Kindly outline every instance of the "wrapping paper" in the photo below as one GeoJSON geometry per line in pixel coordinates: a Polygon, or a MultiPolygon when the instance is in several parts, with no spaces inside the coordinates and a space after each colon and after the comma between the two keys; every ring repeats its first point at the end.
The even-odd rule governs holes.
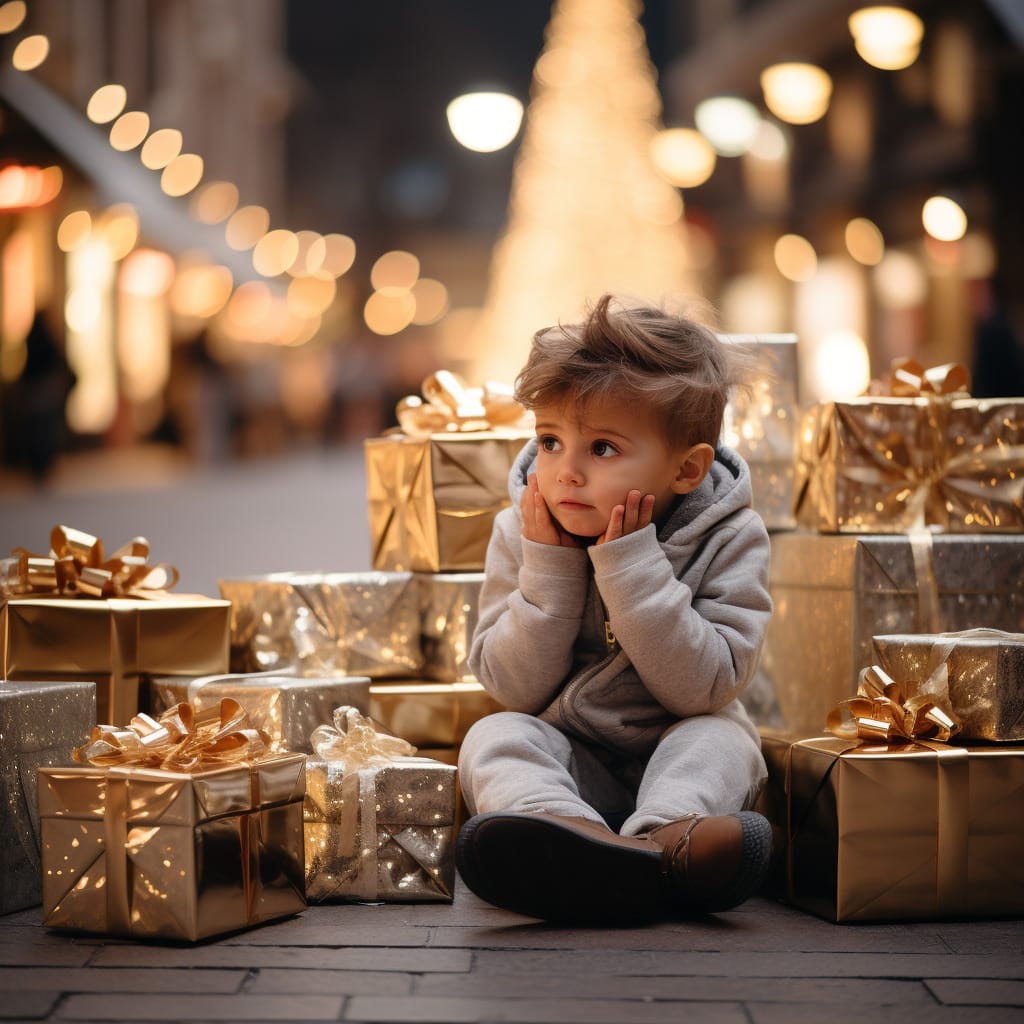
{"type": "Polygon", "coordinates": [[[363,443],[366,463],[369,519],[373,567],[382,571],[453,572],[475,572],[483,570],[485,552],[496,514],[509,504],[508,479],[513,460],[532,434],[524,430],[435,433],[426,437],[396,434],[368,439],[363,443]]]}
{"type": "Polygon", "coordinates": [[[41,900],[40,828],[37,801],[37,774],[40,768],[72,763],[72,751],[85,740],[96,723],[95,684],[90,682],[42,683],[1,681],[0,686],[0,915],[39,904],[41,900]]]}
{"type": "Polygon", "coordinates": [[[0,605],[0,678],[30,681],[91,681],[96,684],[97,720],[117,724],[127,723],[140,707],[140,684],[149,675],[178,674],[200,676],[228,671],[230,602],[191,595],[165,595],[157,599],[127,598],[69,598],[40,595],[13,597],[0,605]]]}
{"type": "Polygon", "coordinates": [[[423,657],[423,677],[441,682],[459,682],[476,681],[467,662],[478,615],[479,596],[484,577],[484,573],[439,573],[435,574],[416,574],[419,586],[421,624],[421,646],[423,657]]]}
{"type": "Polygon", "coordinates": [[[724,342],[740,344],[751,352],[755,366],[749,390],[739,389],[731,396],[726,408],[723,426],[723,441],[742,455],[749,465],[753,492],[753,506],[760,514],[769,530],[791,529],[796,525],[793,511],[796,432],[799,419],[798,394],[797,337],[791,334],[772,335],[719,335],[724,342]]]}
{"type": "Polygon", "coordinates": [[[194,678],[162,677],[151,682],[152,711],[158,714],[182,702],[192,703],[198,710],[216,704],[225,697],[235,699],[246,713],[251,724],[269,735],[271,749],[276,752],[312,753],[309,737],[315,727],[331,717],[333,710],[340,705],[354,706],[365,714],[370,711],[370,678],[363,676],[326,678],[288,677],[260,674],[255,676],[227,675],[194,678]]]}
{"type": "Polygon", "coordinates": [[[807,410],[799,430],[796,465],[796,518],[802,526],[827,532],[901,533],[927,526],[958,533],[1021,531],[1024,524],[1024,399],[975,399],[933,396],[925,397],[865,397],[842,403],[821,403],[807,410]]]}
{"type": "Polygon", "coordinates": [[[418,747],[456,747],[461,744],[469,727],[481,718],[503,708],[476,682],[441,683],[406,681],[400,682],[376,682],[369,687],[370,715],[386,732],[399,737],[418,747]]]}
{"type": "Polygon", "coordinates": [[[305,756],[288,754],[191,773],[138,766],[44,768],[39,771],[39,804],[42,829],[43,911],[46,926],[136,938],[193,941],[249,927],[305,909],[302,810],[305,756]]]}
{"type": "Polygon", "coordinates": [[[418,583],[410,572],[370,572],[346,573],[283,573],[219,581],[220,594],[231,602],[231,671],[238,673],[294,671],[307,676],[364,675],[372,678],[419,675],[422,664],[418,583]]]}
{"type": "Polygon", "coordinates": [[[859,671],[873,662],[872,636],[897,633],[933,633],[987,627],[1014,632],[1024,631],[1024,536],[992,534],[969,536],[919,534],[908,536],[859,536],[827,535],[799,531],[773,534],[770,590],[776,608],[767,632],[762,667],[772,684],[785,727],[800,736],[822,733],[830,707],[855,693],[859,671]]]}
{"type": "Polygon", "coordinates": [[[1024,742],[1024,633],[1009,633],[993,630],[978,629],[958,633],[878,635],[873,638],[874,660],[911,696],[920,692],[922,685],[939,673],[944,676],[953,712],[960,722],[959,740],[1024,742]]]}
{"type": "MultiPolygon", "coordinates": [[[[863,744],[833,737],[817,737],[792,743],[785,757],[787,812],[786,899],[796,906],[833,921],[921,920],[966,917],[1015,917],[1024,912],[1024,818],[1008,810],[1019,805],[1024,785],[1024,752],[1021,748],[958,746],[927,742],[893,746],[863,744]]],[[[778,758],[768,757],[770,772],[778,772],[778,758]]]]}

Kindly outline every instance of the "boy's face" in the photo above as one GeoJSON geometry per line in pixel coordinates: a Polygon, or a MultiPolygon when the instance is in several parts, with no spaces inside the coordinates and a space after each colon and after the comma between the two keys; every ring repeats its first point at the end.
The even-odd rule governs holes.
{"type": "Polygon", "coordinates": [[[677,494],[685,493],[701,482],[684,479],[682,468],[690,449],[673,450],[665,439],[660,419],[634,400],[602,397],[580,405],[571,401],[538,407],[535,411],[539,452],[536,469],[538,488],[556,522],[567,532],[580,537],[598,537],[605,531],[614,506],[624,504],[631,488],[655,497],[653,521],[660,524],[677,494]]]}

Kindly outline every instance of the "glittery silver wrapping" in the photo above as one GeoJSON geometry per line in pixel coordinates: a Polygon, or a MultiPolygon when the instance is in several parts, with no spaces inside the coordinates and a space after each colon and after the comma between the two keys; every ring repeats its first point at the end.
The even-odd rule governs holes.
{"type": "Polygon", "coordinates": [[[479,594],[484,577],[482,573],[418,574],[421,615],[421,641],[423,657],[423,677],[440,682],[467,682],[476,681],[468,665],[469,650],[478,615],[479,594]]]}
{"type": "Polygon", "coordinates": [[[961,728],[956,740],[1024,741],[1024,637],[1023,633],[994,637],[949,637],[942,634],[911,634],[881,635],[873,638],[874,660],[899,684],[905,697],[910,698],[918,694],[920,687],[944,661],[947,671],[949,696],[953,711],[960,720],[961,728]]]}
{"type": "Polygon", "coordinates": [[[304,814],[307,900],[311,903],[342,901],[449,902],[453,899],[455,875],[454,850],[457,788],[455,767],[426,758],[410,757],[346,772],[343,762],[307,759],[307,787],[304,814]]]}
{"type": "Polygon", "coordinates": [[[162,677],[152,681],[150,690],[153,713],[157,715],[176,704],[185,702],[204,707],[216,704],[226,696],[235,699],[247,713],[251,725],[270,734],[273,752],[312,753],[309,737],[317,726],[330,719],[338,706],[352,706],[365,715],[370,712],[370,678],[365,676],[317,678],[276,676],[272,674],[243,675],[239,674],[195,678],[183,677],[162,677]]]}
{"type": "Polygon", "coordinates": [[[727,404],[723,426],[723,441],[744,457],[750,467],[754,506],[770,531],[794,528],[794,469],[796,445],[796,431],[799,419],[797,384],[798,379],[797,338],[793,334],[763,335],[719,335],[724,341],[740,345],[753,356],[754,370],[748,389],[736,389],[727,404]]]}
{"type": "Polygon", "coordinates": [[[87,741],[96,720],[96,685],[91,682],[24,682],[0,681],[0,915],[41,903],[40,829],[37,799],[37,775],[39,767],[60,767],[71,764],[73,750],[87,741]]]}
{"type": "Polygon", "coordinates": [[[232,602],[230,671],[242,673],[291,670],[305,676],[364,675],[374,678],[417,676],[423,663],[420,642],[420,616],[417,582],[410,572],[371,571],[356,573],[283,573],[219,581],[221,595],[232,602]]]}
{"type": "Polygon", "coordinates": [[[873,636],[896,633],[934,633],[984,627],[1014,632],[1024,632],[1024,535],[1002,534],[968,535],[830,535],[799,531],[773,534],[770,588],[775,610],[767,632],[762,666],[771,681],[786,727],[801,736],[822,735],[829,710],[839,701],[855,695],[859,671],[873,662],[873,636]]]}

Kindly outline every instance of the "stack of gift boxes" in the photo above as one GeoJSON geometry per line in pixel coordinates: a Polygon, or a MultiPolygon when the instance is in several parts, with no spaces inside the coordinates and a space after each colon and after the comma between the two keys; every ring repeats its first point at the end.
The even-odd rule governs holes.
{"type": "Polygon", "coordinates": [[[794,441],[794,529],[773,532],[770,586],[775,608],[761,665],[782,719],[763,735],[770,776],[761,807],[774,821],[778,853],[773,889],[796,905],[834,921],[1014,915],[1024,912],[1024,822],[1010,810],[1024,791],[1024,509],[1024,399],[972,399],[965,371],[956,365],[928,370],[903,359],[863,397],[805,408],[794,441]]]}

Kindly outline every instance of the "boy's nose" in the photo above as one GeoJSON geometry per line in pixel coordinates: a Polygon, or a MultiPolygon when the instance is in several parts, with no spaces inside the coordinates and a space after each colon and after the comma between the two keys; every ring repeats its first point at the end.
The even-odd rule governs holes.
{"type": "Polygon", "coordinates": [[[560,465],[558,475],[558,482],[565,485],[580,485],[583,481],[583,475],[573,462],[567,460],[560,465]]]}

